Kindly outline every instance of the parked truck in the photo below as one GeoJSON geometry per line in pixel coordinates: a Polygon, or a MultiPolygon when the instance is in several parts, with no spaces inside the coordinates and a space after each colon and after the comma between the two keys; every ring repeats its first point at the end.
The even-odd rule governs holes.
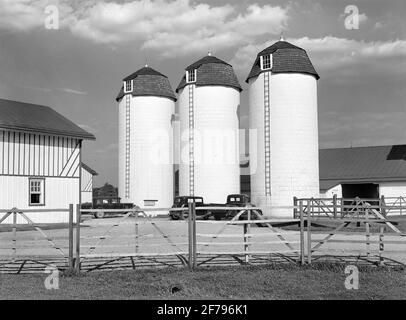
{"type": "MultiPolygon", "coordinates": [[[[227,196],[227,203],[204,203],[203,197],[182,196],[176,197],[175,196],[173,208],[185,208],[185,210],[180,211],[176,211],[172,210],[169,212],[171,219],[175,220],[184,219],[188,217],[188,202],[195,202],[195,206],[197,207],[247,207],[251,206],[250,199],[247,195],[241,194],[231,194],[227,196]]],[[[216,220],[227,219],[231,219],[238,214],[239,210],[227,210],[205,209],[203,210],[196,210],[196,216],[205,219],[213,218],[216,220]]],[[[240,216],[240,219],[247,219],[249,213],[245,212],[240,216]]],[[[257,219],[257,215],[252,214],[250,219],[257,219]]],[[[262,216],[262,211],[258,210],[256,211],[262,216]]]]}
{"type": "Polygon", "coordinates": [[[120,197],[110,197],[112,196],[104,197],[94,197],[92,203],[88,202],[89,203],[83,203],[81,206],[82,209],[92,209],[92,214],[93,212],[94,217],[100,219],[105,217],[106,215],[121,214],[128,212],[129,211],[125,209],[130,209],[134,208],[134,203],[122,203],[120,197]],[[108,210],[113,208],[114,210],[119,209],[123,211],[115,211],[111,212],[101,211],[102,210],[108,210]],[[101,209],[99,210],[93,210],[94,209],[101,209]]]}

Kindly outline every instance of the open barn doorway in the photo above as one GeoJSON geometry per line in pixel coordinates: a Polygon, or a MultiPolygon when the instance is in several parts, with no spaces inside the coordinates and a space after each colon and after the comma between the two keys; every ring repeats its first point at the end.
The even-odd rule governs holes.
{"type": "Polygon", "coordinates": [[[342,184],[342,194],[343,198],[355,198],[355,197],[371,199],[378,199],[379,197],[379,186],[378,184],[368,183],[363,183],[359,184],[342,184]]]}

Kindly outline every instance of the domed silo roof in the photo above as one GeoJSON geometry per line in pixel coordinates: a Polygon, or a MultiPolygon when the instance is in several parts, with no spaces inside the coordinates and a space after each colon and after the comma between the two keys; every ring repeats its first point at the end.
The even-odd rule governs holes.
{"type": "Polygon", "coordinates": [[[270,71],[273,73],[302,73],[314,75],[318,79],[320,78],[312,64],[305,50],[288,42],[281,40],[258,53],[258,54],[246,81],[248,84],[249,79],[258,76],[262,71],[260,65],[260,56],[272,54],[272,67],[270,71]]]}
{"type": "MultiPolygon", "coordinates": [[[[147,66],[146,66],[128,76],[123,79],[123,81],[133,80],[133,89],[131,94],[134,96],[154,96],[165,97],[176,101],[176,97],[174,92],[167,77],[161,73],[147,66]]],[[[121,100],[125,94],[124,93],[124,87],[122,86],[116,100],[117,101],[121,100]]]]}
{"type": "MultiPolygon", "coordinates": [[[[242,89],[231,65],[226,62],[211,55],[208,55],[190,65],[184,70],[189,71],[196,69],[196,81],[194,84],[197,86],[222,86],[231,87],[237,89],[238,91],[242,91],[242,89]]],[[[183,88],[187,85],[186,80],[186,74],[184,74],[176,90],[176,92],[183,88]]]]}

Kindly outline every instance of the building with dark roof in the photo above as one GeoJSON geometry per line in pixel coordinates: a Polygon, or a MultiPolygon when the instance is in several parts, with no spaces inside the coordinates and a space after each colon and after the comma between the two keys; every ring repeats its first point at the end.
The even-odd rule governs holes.
{"type": "Polygon", "coordinates": [[[123,202],[133,203],[141,207],[170,207],[173,202],[173,168],[171,159],[173,144],[172,123],[174,118],[176,97],[168,79],[165,75],[147,66],[146,66],[122,79],[122,87],[116,99],[118,103],[119,125],[119,157],[118,194],[123,202]]]}
{"type": "Polygon", "coordinates": [[[327,197],[331,197],[335,194],[339,197],[352,198],[357,196],[363,198],[375,198],[380,196],[393,197],[406,196],[406,145],[390,145],[386,146],[377,146],[329,149],[321,149],[319,153],[320,183],[320,188],[321,194],[327,197]]]}
{"type": "Polygon", "coordinates": [[[200,195],[208,202],[224,202],[228,194],[240,192],[239,176],[238,141],[238,132],[239,126],[238,113],[240,105],[240,93],[242,89],[231,65],[209,53],[208,55],[187,66],[176,91],[178,95],[178,105],[180,124],[180,135],[179,144],[181,152],[188,155],[188,158],[180,156],[179,175],[179,195],[200,195]]]}
{"type": "MultiPolygon", "coordinates": [[[[382,196],[389,198],[406,197],[406,145],[389,145],[385,146],[375,146],[343,148],[319,149],[319,163],[320,197],[332,198],[335,194],[338,198],[377,198],[382,196]]],[[[249,170],[247,170],[247,162],[245,161],[241,166],[241,179],[242,187],[245,191],[244,193],[250,194],[251,189],[249,183],[249,170]]]]}
{"type": "MultiPolygon", "coordinates": [[[[81,203],[81,164],[82,144],[83,140],[95,140],[94,135],[87,132],[71,121],[49,107],[9,100],[0,99],[0,189],[2,193],[0,197],[0,209],[68,209],[70,204],[76,205],[81,203]]],[[[68,222],[68,212],[51,212],[38,214],[26,213],[32,221],[40,223],[53,223],[68,222]]],[[[17,223],[28,223],[25,219],[19,216],[17,223]]],[[[7,217],[5,223],[11,223],[13,218],[7,217]]]]}
{"type": "MultiPolygon", "coordinates": [[[[250,130],[257,132],[255,139],[257,166],[251,175],[251,198],[258,206],[268,206],[283,207],[291,205],[293,196],[301,198],[316,197],[319,193],[318,150],[318,106],[317,83],[319,76],[313,66],[305,50],[281,39],[258,53],[246,81],[249,86],[249,110],[250,130]]],[[[274,217],[287,217],[292,213],[286,209],[276,209],[268,214],[274,217]]]]}

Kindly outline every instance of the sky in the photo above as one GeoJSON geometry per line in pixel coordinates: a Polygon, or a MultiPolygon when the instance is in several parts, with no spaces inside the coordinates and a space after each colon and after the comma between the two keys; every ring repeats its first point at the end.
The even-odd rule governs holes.
{"type": "Polygon", "coordinates": [[[99,1],[91,0],[76,1],[60,0],[0,0],[0,98],[40,104],[50,106],[96,136],[97,140],[84,142],[83,161],[99,173],[95,180],[96,186],[109,182],[116,185],[118,180],[118,106],[115,99],[124,77],[147,64],[168,76],[173,88],[177,86],[187,66],[210,52],[214,55],[232,64],[243,88],[241,99],[241,128],[247,128],[248,122],[247,86],[245,79],[258,52],[278,40],[282,34],[285,40],[305,49],[321,77],[318,83],[319,142],[321,148],[396,144],[406,144],[406,22],[406,1],[402,0],[345,0],[250,1],[212,0],[200,1],[178,0],[99,1]]]}

